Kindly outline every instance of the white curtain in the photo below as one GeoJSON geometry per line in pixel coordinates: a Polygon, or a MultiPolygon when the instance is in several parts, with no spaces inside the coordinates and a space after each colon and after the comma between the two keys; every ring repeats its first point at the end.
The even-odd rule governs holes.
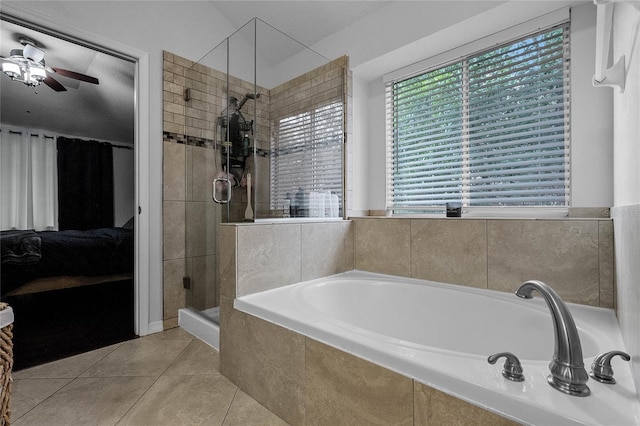
{"type": "Polygon", "coordinates": [[[57,173],[57,153],[55,137],[47,136],[41,130],[13,129],[3,127],[0,132],[0,230],[15,229],[57,230],[58,226],[57,173]]]}

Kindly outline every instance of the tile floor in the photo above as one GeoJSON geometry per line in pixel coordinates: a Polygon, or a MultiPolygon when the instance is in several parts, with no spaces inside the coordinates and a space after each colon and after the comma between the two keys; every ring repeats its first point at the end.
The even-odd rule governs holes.
{"type": "Polygon", "coordinates": [[[13,373],[13,387],[11,399],[12,425],[18,426],[31,425],[63,426],[88,425],[172,425],[219,425],[223,426],[242,425],[283,425],[287,424],[247,395],[219,373],[219,353],[178,327],[170,330],[121,343],[58,361],[13,373]]]}

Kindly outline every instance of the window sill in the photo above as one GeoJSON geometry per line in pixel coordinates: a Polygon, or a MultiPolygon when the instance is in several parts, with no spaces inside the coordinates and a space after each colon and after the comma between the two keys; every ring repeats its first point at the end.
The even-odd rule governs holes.
{"type": "Polygon", "coordinates": [[[370,212],[369,216],[360,216],[363,217],[385,217],[415,219],[429,218],[434,219],[506,219],[549,220],[570,220],[574,219],[579,220],[610,220],[609,208],[602,207],[592,208],[536,208],[532,207],[520,208],[477,208],[463,208],[462,217],[447,217],[443,208],[441,212],[428,214],[422,213],[413,213],[393,214],[389,211],[385,212],[379,210],[370,212]]]}

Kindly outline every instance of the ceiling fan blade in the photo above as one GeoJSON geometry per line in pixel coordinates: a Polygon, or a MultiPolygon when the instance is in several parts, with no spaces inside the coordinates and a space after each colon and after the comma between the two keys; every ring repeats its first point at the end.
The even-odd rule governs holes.
{"type": "Polygon", "coordinates": [[[99,84],[99,80],[96,78],[72,71],[64,69],[52,67],[51,69],[56,73],[63,76],[82,81],[94,84],[99,84]]]}
{"type": "Polygon", "coordinates": [[[68,90],[64,87],[64,86],[52,77],[49,75],[47,75],[43,82],[48,86],[57,92],[64,91],[68,90]]]}

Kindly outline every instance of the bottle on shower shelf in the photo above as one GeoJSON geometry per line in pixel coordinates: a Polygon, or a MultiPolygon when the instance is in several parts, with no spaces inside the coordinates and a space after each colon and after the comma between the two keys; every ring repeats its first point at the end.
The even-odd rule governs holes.
{"type": "Polygon", "coordinates": [[[250,146],[250,139],[248,135],[248,134],[245,133],[242,143],[243,156],[245,157],[249,156],[250,146]]]}

